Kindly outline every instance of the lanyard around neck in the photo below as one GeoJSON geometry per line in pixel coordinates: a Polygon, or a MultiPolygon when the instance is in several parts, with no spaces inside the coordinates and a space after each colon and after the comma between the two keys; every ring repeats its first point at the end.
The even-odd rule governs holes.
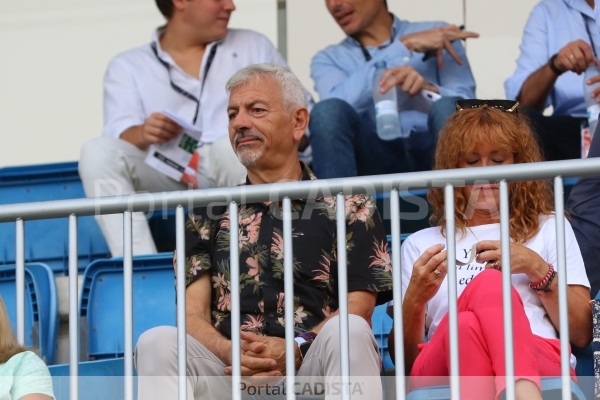
{"type": "Polygon", "coordinates": [[[200,104],[200,100],[206,81],[209,71],[217,51],[218,44],[215,44],[212,48],[207,60],[202,77],[202,81],[200,93],[198,98],[197,98],[177,85],[172,81],[170,72],[171,68],[170,64],[164,60],[159,57],[157,49],[156,43],[152,42],[151,47],[154,54],[159,62],[167,69],[169,78],[170,84],[173,90],[187,98],[195,103],[196,105],[195,113],[193,119],[192,124],[196,123],[199,111],[200,104]]]}
{"type": "Polygon", "coordinates": [[[599,58],[598,57],[594,41],[592,37],[592,35],[588,25],[587,16],[583,13],[581,13],[582,17],[583,17],[584,25],[590,41],[590,46],[591,44],[593,54],[595,58],[599,58]]]}

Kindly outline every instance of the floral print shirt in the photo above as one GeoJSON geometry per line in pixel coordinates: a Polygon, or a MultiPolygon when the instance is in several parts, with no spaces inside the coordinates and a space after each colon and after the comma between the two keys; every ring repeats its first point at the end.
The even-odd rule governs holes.
{"type": "MultiPolygon", "coordinates": [[[[284,302],[283,221],[279,202],[240,205],[238,210],[240,270],[241,329],[263,335],[283,337],[285,321],[284,302]]],[[[294,280],[294,325],[296,334],[309,330],[317,325],[338,308],[336,203],[336,198],[319,198],[312,201],[292,200],[292,211],[301,217],[292,220],[294,280]]],[[[229,339],[231,330],[230,309],[230,229],[228,206],[194,208],[186,225],[186,264],[188,285],[207,272],[212,276],[212,324],[229,339]]],[[[391,263],[386,235],[373,198],[367,195],[346,196],[346,233],[349,291],[369,291],[378,293],[378,304],[391,299],[392,282],[391,263]]],[[[316,179],[308,168],[303,165],[303,180],[316,179]]]]}

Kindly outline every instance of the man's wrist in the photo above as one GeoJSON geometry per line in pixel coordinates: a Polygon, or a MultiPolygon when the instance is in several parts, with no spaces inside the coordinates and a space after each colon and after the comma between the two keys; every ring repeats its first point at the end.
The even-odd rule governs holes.
{"type": "Polygon", "coordinates": [[[555,61],[558,56],[558,52],[557,54],[555,54],[549,59],[548,64],[549,67],[556,76],[558,76],[562,75],[566,71],[559,69],[556,65],[555,61]]]}

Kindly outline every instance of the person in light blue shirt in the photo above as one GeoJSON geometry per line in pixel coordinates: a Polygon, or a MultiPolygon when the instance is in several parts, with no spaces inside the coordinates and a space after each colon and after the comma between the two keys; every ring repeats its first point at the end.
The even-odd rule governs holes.
{"type": "MultiPolygon", "coordinates": [[[[584,96],[584,73],[588,65],[592,64],[600,51],[600,34],[595,23],[594,0],[542,0],[532,11],[525,27],[516,70],[512,76],[505,81],[506,98],[519,100],[521,104],[530,108],[528,114],[538,134],[546,160],[572,159],[581,157],[581,124],[585,122],[587,113],[584,96]],[[542,116],[542,111],[549,106],[553,106],[553,114],[549,117],[542,116]]],[[[600,92],[596,90],[592,95],[597,98],[600,92]]],[[[592,80],[600,81],[600,76],[592,80]]]]}
{"type": "Polygon", "coordinates": [[[391,173],[430,169],[438,132],[445,121],[455,110],[454,101],[459,98],[473,98],[475,94],[475,82],[461,40],[478,35],[441,22],[426,22],[414,23],[399,19],[389,13],[385,0],[326,0],[327,9],[347,36],[340,44],[330,46],[314,55],[311,65],[311,75],[321,100],[312,111],[310,125],[314,172],[320,178],[328,178],[391,173]],[[410,138],[382,141],[376,134],[372,83],[375,64],[384,60],[388,69],[382,78],[381,90],[385,92],[395,86],[412,96],[418,96],[421,90],[426,89],[443,96],[433,106],[429,114],[416,111],[402,111],[400,115],[403,130],[411,131],[410,138]]]}

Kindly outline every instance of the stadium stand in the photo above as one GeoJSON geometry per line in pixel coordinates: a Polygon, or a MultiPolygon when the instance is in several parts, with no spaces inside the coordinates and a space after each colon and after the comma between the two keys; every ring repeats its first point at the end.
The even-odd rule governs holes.
{"type": "MultiPolygon", "coordinates": [[[[123,356],[124,348],[123,264],[122,257],[105,260],[96,260],[87,267],[84,273],[80,304],[82,359],[108,359],[123,356]]],[[[168,325],[175,326],[176,317],[175,290],[172,257],[171,252],[156,255],[135,257],[133,261],[133,325],[134,345],[143,332],[155,326],[168,325]]]]}
{"type": "MultiPolygon", "coordinates": [[[[115,359],[85,362],[79,363],[79,395],[78,399],[83,400],[109,399],[114,400],[124,399],[124,362],[123,358],[115,358],[115,359]]],[[[70,400],[70,390],[69,383],[70,379],[69,366],[68,364],[49,366],[52,377],[55,400],[70,400]]],[[[134,384],[134,390],[138,386],[134,384]]]]}
{"type": "MultiPolygon", "coordinates": [[[[25,345],[39,349],[39,355],[45,362],[50,364],[54,363],[57,349],[58,317],[57,294],[52,272],[47,265],[40,263],[33,263],[25,265],[25,345]]],[[[14,331],[16,332],[16,277],[14,264],[0,267],[0,292],[5,302],[14,331]]]]}
{"type": "MultiPolygon", "coordinates": [[[[77,162],[61,163],[0,168],[0,204],[5,204],[70,199],[86,197],[77,171],[77,162]]],[[[25,262],[42,262],[46,264],[57,274],[66,274],[68,262],[68,223],[66,218],[25,222],[25,262]]],[[[78,243],[79,265],[80,269],[85,268],[93,259],[106,257],[109,253],[106,243],[93,217],[78,217],[78,243]]],[[[0,265],[15,263],[15,223],[0,223],[0,265]]]]}

